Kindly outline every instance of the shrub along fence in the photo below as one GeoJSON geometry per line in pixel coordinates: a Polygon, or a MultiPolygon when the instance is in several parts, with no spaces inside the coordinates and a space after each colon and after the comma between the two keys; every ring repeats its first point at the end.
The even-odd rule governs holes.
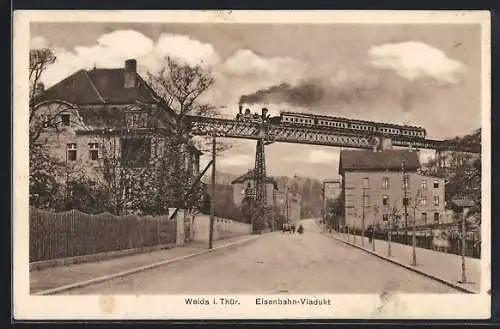
{"type": "Polygon", "coordinates": [[[170,221],[168,216],[160,216],[156,217],[148,216],[144,217],[132,216],[115,216],[109,213],[104,213],[96,215],[91,215],[75,210],[57,213],[42,210],[30,207],[30,229],[29,233],[30,243],[30,262],[77,256],[106,252],[168,244],[176,242],[176,221],[170,221]]]}

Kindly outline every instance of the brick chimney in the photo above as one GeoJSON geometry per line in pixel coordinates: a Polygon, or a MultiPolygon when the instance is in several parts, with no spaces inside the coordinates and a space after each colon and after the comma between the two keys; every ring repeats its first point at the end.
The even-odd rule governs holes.
{"type": "Polygon", "coordinates": [[[125,61],[124,76],[124,88],[134,88],[136,85],[137,75],[136,71],[137,67],[137,61],[134,59],[130,59],[125,61]]]}

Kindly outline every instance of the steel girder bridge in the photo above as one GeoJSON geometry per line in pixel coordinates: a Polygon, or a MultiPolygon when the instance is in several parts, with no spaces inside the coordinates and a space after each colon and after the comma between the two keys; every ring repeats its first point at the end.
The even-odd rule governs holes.
{"type": "Polygon", "coordinates": [[[186,116],[186,122],[192,135],[247,139],[257,140],[255,163],[255,178],[256,220],[252,220],[252,224],[263,221],[267,196],[265,186],[266,170],[264,146],[276,142],[292,143],[362,149],[384,149],[383,142],[388,140],[390,146],[418,149],[430,149],[435,150],[439,157],[442,152],[451,151],[470,153],[481,153],[481,144],[465,144],[453,141],[446,141],[418,138],[410,136],[386,135],[369,131],[351,131],[330,127],[313,127],[284,124],[276,124],[265,122],[253,122],[228,119],[194,116],[186,116]]]}

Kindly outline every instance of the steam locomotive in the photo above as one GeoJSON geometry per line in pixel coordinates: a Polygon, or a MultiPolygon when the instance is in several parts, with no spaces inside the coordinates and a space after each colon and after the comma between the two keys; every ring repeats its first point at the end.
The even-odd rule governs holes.
{"type": "Polygon", "coordinates": [[[417,126],[400,125],[367,121],[342,118],[293,112],[281,112],[279,116],[275,116],[271,117],[267,108],[263,108],[260,113],[251,113],[251,110],[247,108],[243,114],[243,108],[240,104],[239,112],[236,116],[236,120],[247,122],[256,122],[260,123],[265,122],[276,124],[284,123],[290,126],[330,128],[335,130],[354,131],[363,131],[367,133],[375,133],[385,135],[407,136],[419,139],[425,139],[427,135],[425,129],[417,126]]]}

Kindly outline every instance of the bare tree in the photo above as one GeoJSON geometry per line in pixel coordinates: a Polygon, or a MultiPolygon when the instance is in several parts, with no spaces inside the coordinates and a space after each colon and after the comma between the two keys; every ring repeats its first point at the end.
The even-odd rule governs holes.
{"type": "Polygon", "coordinates": [[[413,220],[416,226],[417,222],[416,215],[416,211],[419,206],[420,200],[422,193],[423,192],[419,189],[418,189],[414,199],[410,199],[409,201],[409,205],[413,211],[413,220]]]}
{"type": "MultiPolygon", "coordinates": [[[[170,154],[168,158],[175,174],[170,181],[170,186],[173,191],[176,206],[188,207],[185,196],[190,187],[192,180],[189,173],[185,169],[185,159],[187,159],[188,149],[190,144],[195,144],[203,151],[208,151],[211,140],[208,136],[194,143],[185,119],[187,115],[207,116],[211,117],[219,115],[217,110],[209,104],[201,102],[200,97],[212,87],[214,83],[214,79],[211,74],[205,70],[200,66],[193,66],[179,63],[170,57],[166,57],[164,66],[158,74],[148,73],[150,84],[160,98],[158,102],[165,107],[171,108],[177,115],[177,125],[175,129],[175,133],[169,139],[169,143],[168,147],[170,154]]],[[[219,142],[217,148],[218,152],[228,149],[228,144],[219,142]]]]}
{"type": "MultiPolygon", "coordinates": [[[[148,73],[150,84],[159,96],[159,102],[174,110],[177,115],[178,122],[177,133],[177,145],[185,142],[188,137],[189,133],[183,124],[187,115],[211,117],[216,117],[220,115],[219,111],[214,106],[200,101],[200,97],[208,91],[213,85],[215,81],[210,72],[205,70],[200,66],[192,66],[185,64],[181,64],[170,57],[166,57],[164,67],[156,74],[148,73]]],[[[202,139],[197,145],[204,151],[210,150],[210,139],[202,139]]],[[[221,152],[229,148],[228,143],[217,143],[217,152],[221,152]]]]}
{"type": "Polygon", "coordinates": [[[166,178],[171,176],[170,168],[165,167],[166,163],[161,153],[163,148],[164,138],[156,135],[119,137],[110,135],[102,137],[100,145],[102,153],[98,161],[98,171],[107,197],[106,202],[108,211],[117,214],[122,214],[126,212],[134,212],[149,215],[161,215],[167,212],[170,196],[166,178]]]}
{"type": "Polygon", "coordinates": [[[43,49],[31,49],[30,52],[29,70],[30,92],[29,97],[31,106],[31,101],[35,100],[36,95],[38,91],[37,88],[41,82],[40,80],[43,73],[51,65],[56,61],[56,57],[50,49],[45,48],[43,49]]]}
{"type": "Polygon", "coordinates": [[[55,209],[60,207],[59,201],[63,190],[56,178],[62,170],[62,164],[50,155],[45,147],[36,143],[44,129],[49,127],[58,126],[54,114],[47,114],[43,116],[37,115],[36,110],[36,105],[39,93],[44,90],[41,82],[41,78],[46,69],[55,62],[56,58],[51,49],[31,49],[29,55],[29,144],[29,161],[30,169],[29,173],[30,189],[30,205],[47,209],[55,209]]]}
{"type": "Polygon", "coordinates": [[[50,118],[44,118],[36,115],[37,96],[44,90],[43,85],[40,81],[43,73],[45,72],[47,68],[55,62],[56,58],[52,51],[49,49],[30,49],[29,74],[29,79],[30,83],[29,94],[29,103],[30,111],[29,115],[30,131],[30,144],[36,141],[39,137],[44,128],[46,128],[49,123],[52,125],[50,118]]]}

